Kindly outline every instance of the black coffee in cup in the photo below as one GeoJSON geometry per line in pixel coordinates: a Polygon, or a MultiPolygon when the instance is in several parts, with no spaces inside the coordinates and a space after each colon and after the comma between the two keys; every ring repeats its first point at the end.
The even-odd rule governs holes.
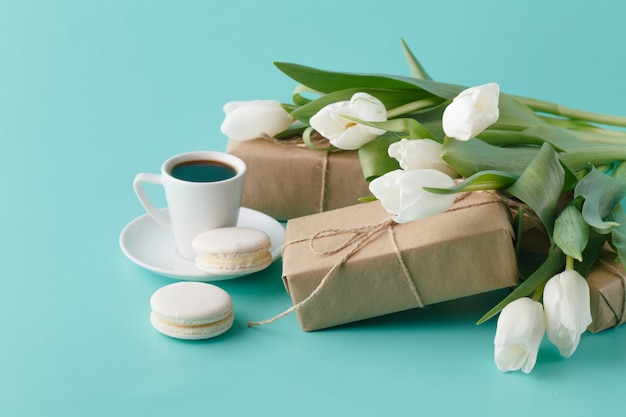
{"type": "Polygon", "coordinates": [[[236,174],[236,170],[229,165],[219,161],[203,160],[194,160],[192,161],[185,161],[174,166],[171,171],[172,177],[185,181],[194,182],[211,182],[222,181],[234,177],[236,174]]]}

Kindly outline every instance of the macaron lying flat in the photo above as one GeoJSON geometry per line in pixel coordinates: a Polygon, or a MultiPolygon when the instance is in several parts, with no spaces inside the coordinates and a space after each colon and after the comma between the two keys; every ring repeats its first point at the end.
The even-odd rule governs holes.
{"type": "Polygon", "coordinates": [[[234,275],[250,273],[262,270],[271,264],[272,256],[270,252],[271,242],[269,236],[261,230],[245,227],[227,227],[210,230],[200,234],[193,240],[192,245],[198,255],[195,261],[198,268],[213,275],[234,275]]]}
{"type": "Polygon", "coordinates": [[[160,288],[151,296],[150,303],[152,311],[150,318],[151,323],[156,330],[168,336],[181,339],[191,340],[206,339],[217,336],[225,332],[233,325],[234,317],[232,299],[228,293],[215,285],[199,282],[177,282],[160,288]]]}

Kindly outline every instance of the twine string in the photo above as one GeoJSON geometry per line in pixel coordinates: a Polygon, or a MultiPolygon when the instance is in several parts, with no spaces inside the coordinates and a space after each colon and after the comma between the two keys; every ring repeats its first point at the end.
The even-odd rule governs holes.
{"type": "MultiPolygon", "coordinates": [[[[322,162],[321,172],[322,170],[319,204],[319,212],[324,212],[325,210],[328,191],[327,180],[329,169],[329,158],[332,147],[327,149],[328,144],[328,140],[324,138],[320,135],[314,132],[311,136],[310,140],[315,145],[321,145],[317,150],[323,152],[324,156],[322,162]]],[[[301,136],[296,136],[292,138],[284,139],[277,139],[268,135],[264,134],[260,137],[273,143],[282,144],[294,144],[299,147],[304,147],[306,146],[301,136]]]]}
{"type": "MultiPolygon", "coordinates": [[[[282,248],[283,253],[288,246],[299,243],[308,242],[311,251],[320,255],[327,256],[336,254],[346,249],[350,248],[330,269],[324,276],[316,288],[306,298],[274,317],[261,321],[251,321],[246,324],[250,327],[258,326],[272,323],[292,313],[308,303],[320,293],[334,273],[344,264],[359,250],[367,244],[370,239],[380,231],[387,227],[392,246],[404,277],[419,307],[425,306],[409,270],[403,258],[395,237],[393,230],[395,222],[391,217],[380,222],[369,225],[344,229],[332,228],[319,231],[310,236],[286,242],[282,248]],[[344,234],[353,234],[348,240],[330,249],[322,250],[315,245],[321,238],[338,236],[344,234]]],[[[455,200],[455,206],[447,211],[451,211],[497,203],[501,203],[509,207],[508,200],[496,194],[490,193],[494,198],[461,205],[456,204],[468,197],[471,193],[460,193],[455,200]]]]}
{"type": "Polygon", "coordinates": [[[394,232],[392,227],[388,227],[388,231],[393,248],[404,276],[408,284],[411,291],[417,302],[419,308],[424,307],[424,304],[413,279],[403,258],[400,250],[397,244],[394,232]]]}
{"type": "Polygon", "coordinates": [[[322,176],[321,191],[320,189],[321,194],[319,198],[320,200],[319,212],[325,212],[325,205],[327,194],[327,179],[329,168],[328,170],[329,160],[329,152],[324,152],[324,155],[322,169],[322,176]]]}
{"type": "Polygon", "coordinates": [[[336,271],[352,257],[357,252],[367,244],[370,239],[383,229],[388,229],[393,248],[402,270],[403,275],[416,299],[419,307],[423,307],[424,305],[408,269],[402,257],[401,252],[397,244],[393,231],[393,227],[395,223],[392,218],[388,218],[375,224],[347,229],[327,229],[316,233],[308,237],[291,241],[286,243],[283,250],[288,246],[294,244],[308,241],[310,249],[318,254],[326,256],[338,253],[349,247],[349,249],[330,269],[324,276],[316,288],[306,298],[279,314],[269,319],[257,322],[248,322],[248,327],[269,324],[295,311],[309,302],[319,294],[336,271]],[[345,242],[331,249],[325,250],[318,249],[314,244],[321,238],[341,235],[342,234],[353,234],[353,236],[345,242]]]}

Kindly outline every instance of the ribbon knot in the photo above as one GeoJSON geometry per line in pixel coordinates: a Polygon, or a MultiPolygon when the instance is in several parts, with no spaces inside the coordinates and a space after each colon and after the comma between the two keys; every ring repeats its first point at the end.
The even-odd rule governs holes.
{"type": "Polygon", "coordinates": [[[296,243],[304,241],[309,241],[309,246],[312,251],[320,255],[324,255],[326,256],[338,253],[350,246],[354,246],[356,250],[360,249],[369,239],[385,227],[393,224],[393,220],[389,218],[377,224],[346,229],[328,229],[320,231],[307,238],[288,243],[296,243]],[[352,237],[342,244],[332,249],[324,250],[316,248],[315,243],[321,239],[327,237],[335,237],[344,234],[352,234],[352,237]]]}
{"type": "Polygon", "coordinates": [[[378,233],[382,230],[386,228],[388,231],[394,252],[401,267],[403,275],[411,290],[416,300],[419,307],[423,307],[424,305],[408,269],[402,257],[401,252],[397,244],[393,230],[395,223],[392,218],[388,218],[378,223],[365,226],[346,229],[328,229],[320,231],[308,237],[287,242],[283,247],[283,253],[287,246],[308,241],[310,249],[314,252],[324,256],[333,255],[349,248],[346,252],[331,268],[324,276],[316,288],[304,299],[283,312],[269,319],[258,322],[247,322],[248,326],[254,326],[268,324],[273,322],[297,310],[317,296],[334,273],[338,269],[352,256],[363,247],[378,233]],[[337,236],[342,234],[353,234],[353,236],[345,242],[338,246],[327,250],[316,249],[315,242],[322,238],[327,237],[337,236]]]}

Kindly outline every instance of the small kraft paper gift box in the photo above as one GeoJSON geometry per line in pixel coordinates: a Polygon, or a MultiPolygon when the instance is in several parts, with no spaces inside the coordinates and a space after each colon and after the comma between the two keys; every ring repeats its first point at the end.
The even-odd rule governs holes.
{"type": "Polygon", "coordinates": [[[617,255],[611,250],[603,250],[587,277],[587,281],[590,289],[590,298],[592,322],[588,327],[589,332],[596,333],[623,324],[626,320],[626,273],[623,265],[616,260],[617,255]]]}
{"type": "Polygon", "coordinates": [[[279,220],[285,221],[294,218],[357,204],[359,198],[371,195],[368,184],[364,179],[357,151],[338,151],[330,152],[306,148],[302,142],[272,140],[261,138],[243,142],[229,140],[227,148],[227,152],[237,156],[247,164],[247,173],[242,202],[243,206],[265,213],[279,220]]]}
{"type": "Polygon", "coordinates": [[[291,220],[287,223],[285,244],[283,252],[283,279],[285,287],[292,299],[299,323],[304,331],[312,331],[507,287],[515,286],[518,282],[518,272],[513,241],[514,237],[509,209],[487,193],[475,192],[455,204],[449,211],[440,215],[397,225],[377,200],[291,220]]]}

